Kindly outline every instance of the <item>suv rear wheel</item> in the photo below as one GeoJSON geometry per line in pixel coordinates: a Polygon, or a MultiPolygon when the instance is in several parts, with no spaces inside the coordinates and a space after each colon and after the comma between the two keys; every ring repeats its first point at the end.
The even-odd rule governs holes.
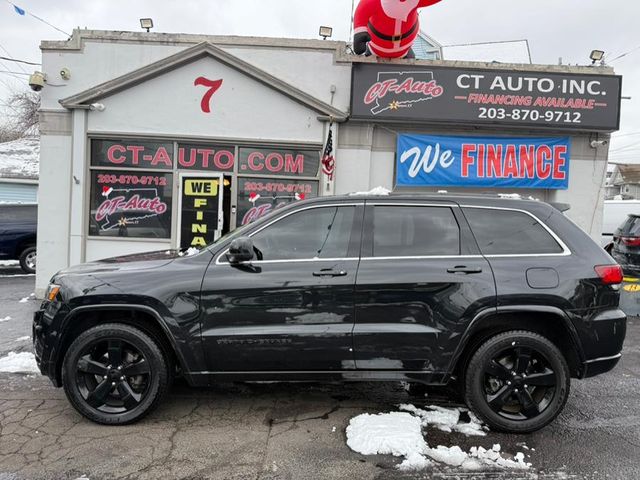
{"type": "Polygon", "coordinates": [[[92,328],[79,335],[69,348],[64,359],[62,369],[62,380],[65,393],[72,404],[82,415],[95,422],[103,424],[126,424],[135,422],[152,411],[159,403],[168,390],[170,382],[167,361],[158,345],[145,333],[133,327],[122,324],[104,324],[92,328]]]}
{"type": "Polygon", "coordinates": [[[32,274],[36,272],[36,262],[37,258],[36,253],[36,247],[32,246],[22,251],[19,258],[19,262],[22,269],[25,273],[32,274]]]}
{"type": "Polygon", "coordinates": [[[570,388],[570,375],[566,360],[557,347],[545,337],[529,331],[509,331],[492,337],[478,348],[471,358],[465,374],[465,399],[468,406],[493,429],[513,433],[525,433],[535,431],[550,423],[562,410],[567,400],[570,388]]]}

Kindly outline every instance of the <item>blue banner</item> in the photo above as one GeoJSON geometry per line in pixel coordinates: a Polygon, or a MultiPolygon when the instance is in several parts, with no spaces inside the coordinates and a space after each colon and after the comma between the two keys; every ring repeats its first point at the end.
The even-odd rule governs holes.
{"type": "Polygon", "coordinates": [[[570,150],[570,139],[566,137],[535,138],[529,137],[477,137],[412,135],[402,134],[398,136],[396,178],[396,186],[435,186],[517,188],[568,189],[570,150]]]}

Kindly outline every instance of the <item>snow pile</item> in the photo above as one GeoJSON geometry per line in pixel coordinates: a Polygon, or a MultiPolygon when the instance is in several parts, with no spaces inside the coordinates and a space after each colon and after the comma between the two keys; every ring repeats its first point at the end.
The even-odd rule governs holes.
{"type": "Polygon", "coordinates": [[[181,252],[177,255],[182,256],[191,256],[195,255],[200,252],[200,250],[194,247],[190,247],[190,248],[183,252],[181,252]]]}
{"type": "Polygon", "coordinates": [[[0,143],[0,177],[9,177],[33,179],[37,179],[39,172],[40,139],[36,137],[29,137],[9,142],[0,143]]]}
{"type": "Polygon", "coordinates": [[[420,470],[432,463],[431,459],[437,462],[469,471],[476,471],[486,467],[501,469],[528,470],[532,464],[525,462],[525,455],[519,451],[512,459],[505,457],[500,453],[501,448],[498,443],[488,450],[480,446],[471,448],[467,453],[457,445],[451,447],[439,445],[434,448],[429,447],[422,433],[423,429],[430,426],[448,432],[458,432],[466,435],[484,436],[486,434],[480,421],[468,410],[460,408],[450,409],[434,406],[426,407],[430,410],[421,409],[409,404],[404,404],[399,407],[405,412],[395,412],[376,414],[362,414],[352,418],[346,430],[347,444],[352,450],[365,455],[386,454],[404,457],[404,461],[397,467],[401,470],[420,470]],[[470,422],[461,421],[461,412],[467,412],[470,422]]]}
{"type": "Polygon", "coordinates": [[[28,341],[32,338],[29,336],[23,336],[16,339],[15,342],[21,342],[28,341]]]}
{"type": "Polygon", "coordinates": [[[18,353],[14,352],[9,352],[9,354],[4,357],[0,358],[0,372],[7,373],[40,373],[39,369],[36,363],[34,354],[30,352],[22,352],[18,353]]]}
{"type": "Polygon", "coordinates": [[[349,194],[349,195],[354,196],[371,195],[384,196],[388,196],[391,192],[391,190],[381,186],[379,186],[365,192],[354,192],[349,194]]]}
{"type": "MultiPolygon", "coordinates": [[[[3,260],[1,261],[0,262],[0,267],[9,267],[18,266],[19,262],[16,260],[3,260]]],[[[3,203],[4,202],[0,202],[1,203],[3,203]]]]}
{"type": "Polygon", "coordinates": [[[0,323],[8,321],[12,319],[12,317],[8,316],[7,316],[3,318],[0,318],[0,323]]]}
{"type": "Polygon", "coordinates": [[[407,404],[403,404],[398,407],[402,410],[412,413],[421,418],[423,427],[432,426],[446,432],[450,432],[455,431],[470,436],[485,436],[486,434],[480,421],[473,413],[463,408],[455,408],[451,409],[432,405],[428,407],[431,410],[425,410],[417,408],[413,405],[407,404]],[[460,417],[462,412],[466,412],[469,416],[470,422],[461,422],[460,417]]]}

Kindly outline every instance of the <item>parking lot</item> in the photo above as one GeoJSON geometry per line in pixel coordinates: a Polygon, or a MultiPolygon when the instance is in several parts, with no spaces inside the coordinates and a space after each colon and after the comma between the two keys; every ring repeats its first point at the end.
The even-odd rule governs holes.
{"type": "MultiPolygon", "coordinates": [[[[160,408],[139,424],[123,427],[103,427],[87,421],[74,411],[61,391],[40,376],[20,374],[0,374],[0,479],[64,479],[161,478],[278,479],[375,478],[551,478],[626,479],[640,478],[640,317],[630,317],[623,359],[612,373],[583,381],[575,381],[566,409],[552,425],[534,434],[518,436],[491,432],[480,438],[428,428],[425,433],[428,446],[458,446],[465,451],[476,445],[489,449],[497,443],[506,457],[522,452],[532,468],[522,471],[489,468],[472,472],[434,461],[422,471],[406,472],[396,469],[402,459],[388,455],[360,455],[347,447],[345,430],[351,419],[359,414],[398,411],[398,404],[457,406],[441,392],[430,392],[426,398],[410,397],[400,383],[311,384],[306,383],[222,384],[210,389],[194,390],[179,381],[160,408]]],[[[32,297],[34,276],[21,276],[15,268],[0,268],[0,319],[11,318],[0,323],[0,357],[11,351],[29,351],[30,342],[17,340],[30,334],[31,313],[38,305],[32,297]]],[[[624,292],[624,305],[630,310],[636,306],[640,289],[631,288],[624,292]]]]}

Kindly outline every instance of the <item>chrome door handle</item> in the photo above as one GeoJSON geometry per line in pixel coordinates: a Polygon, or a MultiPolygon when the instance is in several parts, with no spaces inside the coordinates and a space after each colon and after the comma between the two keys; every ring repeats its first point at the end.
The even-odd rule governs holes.
{"type": "Polygon", "coordinates": [[[346,276],[347,272],[343,270],[323,269],[318,272],[313,272],[313,276],[318,277],[335,277],[346,276]]]}
{"type": "Polygon", "coordinates": [[[452,268],[447,269],[448,274],[449,273],[458,274],[458,273],[463,274],[474,274],[481,273],[482,269],[478,267],[457,266],[452,268]]]}

